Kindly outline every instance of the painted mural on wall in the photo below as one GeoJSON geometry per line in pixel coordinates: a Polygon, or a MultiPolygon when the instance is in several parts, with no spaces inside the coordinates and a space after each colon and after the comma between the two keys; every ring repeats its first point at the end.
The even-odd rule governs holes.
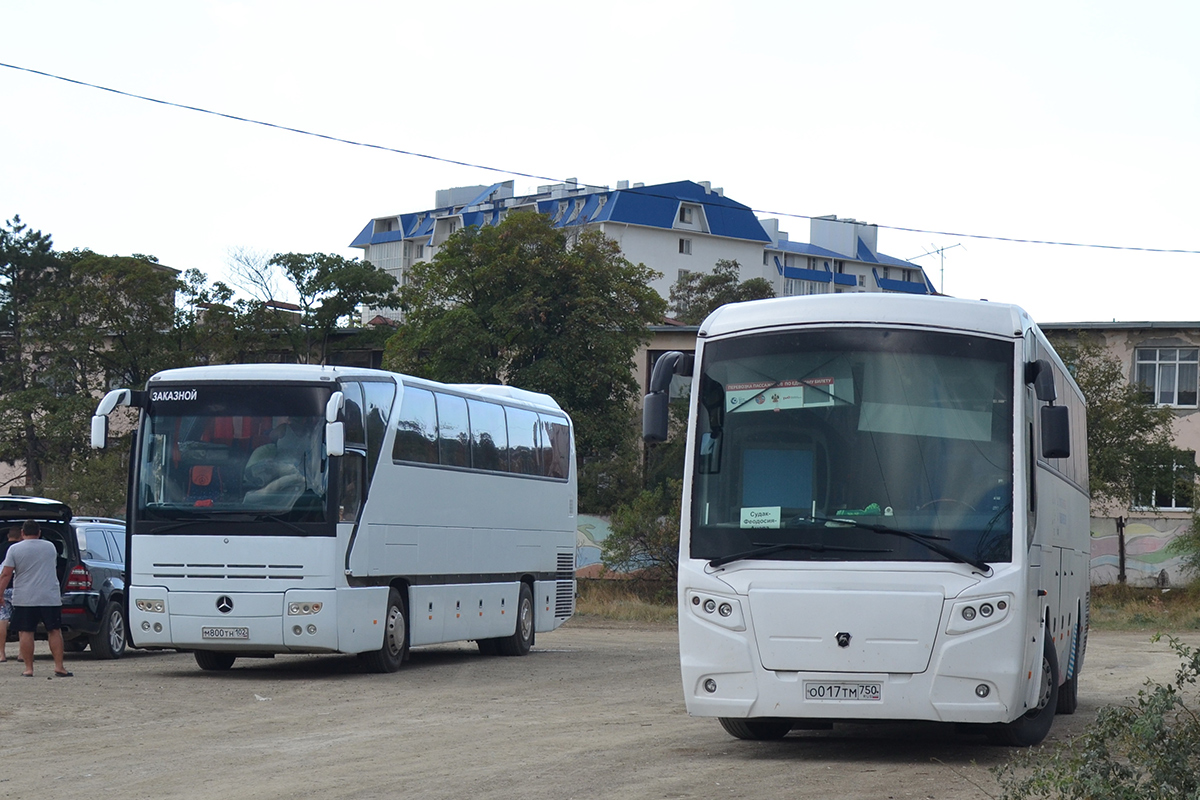
{"type": "Polygon", "coordinates": [[[590,566],[595,571],[601,563],[601,543],[606,539],[610,532],[609,521],[605,518],[582,514],[578,516],[577,539],[576,566],[577,571],[590,566]]]}
{"type": "MultiPolygon", "coordinates": [[[[1177,586],[1188,582],[1191,576],[1184,573],[1180,556],[1170,551],[1168,546],[1178,536],[1188,529],[1189,519],[1148,517],[1129,519],[1125,525],[1126,579],[1128,584],[1138,586],[1177,586]]],[[[1117,583],[1119,571],[1119,542],[1116,520],[1111,518],[1092,518],[1092,527],[1090,575],[1092,585],[1117,583]]]]}

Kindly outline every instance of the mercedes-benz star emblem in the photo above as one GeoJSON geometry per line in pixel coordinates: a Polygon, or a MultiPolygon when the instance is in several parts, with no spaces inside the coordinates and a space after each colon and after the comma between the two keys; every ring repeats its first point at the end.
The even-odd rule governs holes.
{"type": "Polygon", "coordinates": [[[216,601],[216,607],[218,611],[224,614],[230,613],[233,609],[233,602],[232,598],[226,595],[221,595],[216,601]]]}

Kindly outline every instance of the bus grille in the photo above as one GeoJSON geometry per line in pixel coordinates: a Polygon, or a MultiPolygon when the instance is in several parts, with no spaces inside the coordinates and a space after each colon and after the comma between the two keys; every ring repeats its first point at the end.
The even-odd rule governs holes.
{"type": "Polygon", "coordinates": [[[304,577],[304,565],[277,564],[205,563],[152,563],[152,577],[164,579],[235,579],[252,580],[295,579],[304,577]]]}
{"type": "Polygon", "coordinates": [[[575,550],[569,551],[560,551],[557,556],[557,572],[560,578],[569,577],[574,577],[575,567],[575,550]]]}
{"type": "Polygon", "coordinates": [[[556,582],[556,595],[555,618],[568,618],[573,614],[574,608],[574,591],[575,587],[574,580],[560,580],[556,582]]]}

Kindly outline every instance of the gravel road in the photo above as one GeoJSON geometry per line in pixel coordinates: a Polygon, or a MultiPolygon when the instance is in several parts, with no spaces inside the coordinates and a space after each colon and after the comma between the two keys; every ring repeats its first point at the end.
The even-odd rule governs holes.
{"type": "MultiPolygon", "coordinates": [[[[714,720],[688,718],[682,702],[674,627],[604,622],[576,618],[556,632],[539,635],[534,651],[524,658],[483,657],[469,644],[418,649],[399,674],[365,674],[352,656],[301,656],[239,661],[229,673],[201,673],[190,654],[131,651],[120,661],[94,661],[89,654],[67,655],[75,677],[49,679],[53,667],[44,643],[39,643],[35,679],[22,679],[12,643],[9,662],[0,666],[0,735],[5,753],[0,770],[0,798],[64,797],[207,798],[616,798],[926,798],[970,800],[998,794],[988,767],[1002,762],[1010,752],[942,725],[839,726],[828,732],[798,732],[779,742],[745,742],[729,738],[714,720]]],[[[1051,740],[1082,731],[1101,705],[1118,703],[1136,692],[1148,676],[1165,682],[1178,664],[1166,644],[1151,644],[1149,633],[1092,633],[1076,715],[1057,718],[1051,740]]]]}

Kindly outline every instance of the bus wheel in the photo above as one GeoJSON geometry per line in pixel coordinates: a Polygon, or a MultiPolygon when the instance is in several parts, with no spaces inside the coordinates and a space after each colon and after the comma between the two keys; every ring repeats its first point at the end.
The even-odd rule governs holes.
{"type": "Polygon", "coordinates": [[[203,670],[208,671],[225,671],[231,669],[236,659],[233,654],[219,652],[205,651],[195,651],[194,656],[198,666],[203,670]]]}
{"type": "Polygon", "coordinates": [[[401,593],[393,587],[389,593],[388,605],[386,613],[383,645],[379,650],[359,655],[369,670],[380,673],[390,673],[399,670],[407,654],[408,641],[405,605],[401,593]]]}
{"type": "Polygon", "coordinates": [[[1021,747],[1029,747],[1039,744],[1046,736],[1050,730],[1058,703],[1058,682],[1059,674],[1056,654],[1053,642],[1047,633],[1042,662],[1041,683],[1037,707],[1011,722],[990,727],[987,732],[989,740],[996,744],[1021,747]]]}
{"type": "Polygon", "coordinates": [[[518,598],[516,628],[513,635],[496,640],[498,652],[502,655],[509,656],[523,656],[529,652],[533,643],[534,635],[534,616],[532,592],[527,584],[522,583],[518,598]]]}
{"type": "Polygon", "coordinates": [[[727,733],[737,738],[747,740],[778,740],[786,736],[793,726],[793,720],[784,718],[717,718],[727,733]]]}

